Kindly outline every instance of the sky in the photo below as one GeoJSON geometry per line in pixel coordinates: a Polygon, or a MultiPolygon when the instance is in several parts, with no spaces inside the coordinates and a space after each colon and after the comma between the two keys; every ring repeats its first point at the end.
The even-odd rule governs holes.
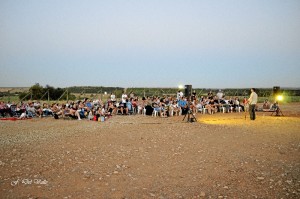
{"type": "Polygon", "coordinates": [[[56,87],[85,86],[153,87],[174,87],[189,84],[196,88],[270,88],[274,86],[289,87],[300,87],[300,0],[150,0],[71,0],[0,0],[0,87],[28,87],[38,83],[43,86],[48,85],[56,87]]]}

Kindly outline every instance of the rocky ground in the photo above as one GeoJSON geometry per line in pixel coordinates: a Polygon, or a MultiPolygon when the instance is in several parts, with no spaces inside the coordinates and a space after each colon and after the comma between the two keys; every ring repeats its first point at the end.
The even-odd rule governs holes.
{"type": "Polygon", "coordinates": [[[115,116],[104,122],[57,120],[50,118],[35,119],[18,121],[0,121],[0,198],[157,198],[161,199],[166,198],[300,198],[300,104],[289,104],[281,106],[285,117],[269,116],[272,114],[259,112],[256,121],[250,121],[248,115],[246,119],[244,113],[235,113],[207,115],[197,114],[198,122],[190,123],[182,121],[183,117],[164,118],[140,116],[115,116]]]}

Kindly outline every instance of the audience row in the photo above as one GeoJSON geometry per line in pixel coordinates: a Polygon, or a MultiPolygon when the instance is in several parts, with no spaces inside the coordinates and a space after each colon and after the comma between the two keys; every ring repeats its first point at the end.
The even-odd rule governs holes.
{"type": "MultiPolygon", "coordinates": [[[[129,99],[126,93],[123,93],[121,99],[117,100],[116,96],[112,93],[109,99],[105,102],[100,99],[93,100],[87,98],[83,100],[75,101],[69,101],[65,103],[54,103],[50,104],[37,101],[22,102],[17,104],[13,102],[6,103],[0,100],[0,117],[7,117],[7,116],[23,118],[28,117],[43,117],[52,116],[56,119],[63,118],[72,118],[80,120],[84,118],[91,120],[100,120],[115,115],[130,115],[135,114],[154,115],[158,115],[161,117],[167,117],[183,115],[190,111],[189,113],[195,114],[198,112],[213,114],[219,112],[225,113],[247,111],[247,99],[245,96],[241,103],[238,97],[231,97],[227,98],[220,94],[220,92],[215,95],[210,94],[197,98],[195,94],[187,98],[179,91],[176,97],[162,97],[156,96],[139,98],[131,95],[129,99]]],[[[265,101],[261,110],[268,111],[273,109],[276,104],[272,105],[265,101]]]]}

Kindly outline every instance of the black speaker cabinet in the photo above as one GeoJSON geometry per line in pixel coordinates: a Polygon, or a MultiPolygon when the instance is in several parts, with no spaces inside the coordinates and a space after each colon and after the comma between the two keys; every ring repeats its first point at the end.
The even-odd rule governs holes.
{"type": "Polygon", "coordinates": [[[192,94],[192,85],[185,85],[185,95],[186,97],[190,97],[192,94]]]}
{"type": "Polygon", "coordinates": [[[280,94],[280,87],[278,86],[274,86],[273,89],[273,95],[277,95],[280,94]]]}

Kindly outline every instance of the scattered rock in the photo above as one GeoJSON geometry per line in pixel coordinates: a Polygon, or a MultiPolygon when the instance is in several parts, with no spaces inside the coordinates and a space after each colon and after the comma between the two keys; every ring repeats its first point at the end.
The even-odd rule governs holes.
{"type": "Polygon", "coordinates": [[[205,192],[201,192],[200,195],[200,197],[205,197],[206,196],[205,192]]]}

